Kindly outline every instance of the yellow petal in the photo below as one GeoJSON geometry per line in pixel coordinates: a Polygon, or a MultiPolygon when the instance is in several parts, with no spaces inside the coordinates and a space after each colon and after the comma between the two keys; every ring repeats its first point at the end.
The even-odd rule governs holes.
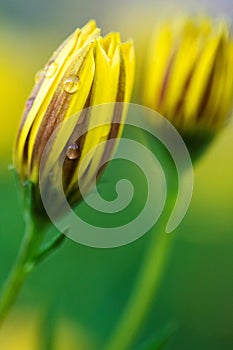
{"type": "Polygon", "coordinates": [[[223,88],[221,93],[220,102],[217,111],[217,116],[219,116],[218,120],[216,121],[217,127],[221,127],[225,122],[225,119],[231,116],[232,116],[233,106],[233,41],[231,41],[226,50],[227,62],[226,60],[225,68],[224,81],[223,88]]]}
{"type": "MultiPolygon", "coordinates": [[[[70,184],[69,188],[73,187],[73,181],[77,181],[78,173],[81,178],[87,169],[89,169],[88,174],[85,174],[86,178],[84,182],[89,183],[96,169],[96,167],[102,156],[105,147],[99,147],[99,150],[93,153],[89,151],[101,142],[106,140],[110,131],[113,112],[113,106],[109,106],[109,108],[101,111],[101,115],[99,115],[99,110],[94,108],[89,110],[90,114],[89,119],[88,132],[86,135],[79,163],[74,175],[74,179],[70,184]],[[98,120],[105,125],[99,127],[95,127],[97,119],[98,120]],[[95,161],[92,161],[94,153],[95,155],[95,161]]],[[[118,87],[119,72],[120,66],[119,49],[116,50],[116,58],[118,55],[118,64],[111,65],[111,61],[102,47],[101,42],[97,41],[95,48],[95,64],[96,66],[94,79],[91,92],[90,106],[94,106],[115,101],[118,87]]]]}
{"type": "Polygon", "coordinates": [[[156,109],[158,108],[161,93],[162,85],[164,80],[165,72],[167,69],[172,54],[173,42],[174,35],[173,34],[172,29],[168,23],[165,23],[161,28],[157,29],[155,33],[154,38],[152,38],[152,44],[149,50],[148,54],[149,60],[147,66],[147,70],[145,73],[145,85],[143,90],[145,104],[151,108],[156,109]]]}
{"type": "Polygon", "coordinates": [[[221,36],[220,36],[209,39],[206,43],[206,45],[202,53],[201,53],[191,80],[189,88],[187,92],[185,101],[184,110],[184,125],[192,125],[196,122],[197,116],[203,103],[205,103],[205,94],[208,93],[208,83],[212,73],[217,51],[221,40],[221,36]]]}
{"type": "MultiPolygon", "coordinates": [[[[89,44],[77,52],[72,59],[75,61],[74,68],[79,79],[79,86],[74,95],[68,96],[70,99],[67,109],[66,106],[62,106],[64,115],[63,121],[64,120],[78,113],[85,105],[93,81],[95,66],[93,54],[93,44],[89,44]],[[78,98],[76,97],[78,93],[78,98]]],[[[71,134],[75,126],[78,122],[77,118],[73,117],[69,123],[64,123],[60,128],[53,145],[50,155],[54,162],[59,157],[71,134]]],[[[36,138],[41,141],[41,137],[37,135],[40,127],[43,132],[44,127],[41,123],[45,116],[45,112],[38,117],[33,125],[29,141],[28,164],[29,168],[33,163],[32,173],[31,178],[35,181],[38,174],[38,158],[36,162],[33,153],[36,138]]],[[[57,105],[61,104],[61,96],[69,95],[64,90],[63,83],[64,85],[65,77],[57,88],[58,90],[57,105]]],[[[53,118],[59,118],[59,110],[58,115],[54,114],[53,118]]],[[[52,161],[47,162],[49,166],[52,166],[52,161]]],[[[56,110],[55,105],[53,110],[56,110]]],[[[69,74],[67,76],[68,79],[69,74]]]]}
{"type": "Polygon", "coordinates": [[[183,96],[186,94],[186,90],[190,81],[191,77],[198,55],[200,51],[199,42],[198,31],[196,27],[192,22],[185,25],[183,31],[181,35],[179,47],[176,48],[176,53],[173,60],[170,73],[169,80],[166,87],[166,92],[163,99],[161,108],[170,121],[176,122],[178,118],[178,111],[179,103],[182,103],[183,96]],[[187,60],[187,52],[189,56],[187,60]]]}

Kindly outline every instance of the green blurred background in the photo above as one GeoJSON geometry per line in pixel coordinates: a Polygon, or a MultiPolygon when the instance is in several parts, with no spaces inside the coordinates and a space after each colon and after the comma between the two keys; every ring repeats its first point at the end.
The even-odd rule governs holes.
{"type": "MultiPolygon", "coordinates": [[[[219,136],[195,168],[195,184],[192,202],[186,217],[173,235],[174,244],[169,264],[164,275],[158,297],[154,302],[146,321],[132,349],[134,349],[173,320],[178,326],[165,349],[178,350],[229,350],[233,348],[233,305],[232,301],[233,289],[232,269],[233,225],[233,164],[232,160],[233,138],[233,124],[231,123],[219,136]]],[[[0,192],[1,196],[0,209],[0,284],[5,279],[16,256],[22,236],[24,225],[14,175],[7,167],[11,162],[11,148],[24,104],[34,82],[35,72],[43,66],[50,54],[76,26],[82,26],[89,18],[94,18],[105,34],[111,30],[120,30],[123,38],[134,37],[139,63],[142,56],[141,45],[152,24],[163,12],[186,9],[199,13],[204,7],[210,14],[226,13],[231,19],[233,7],[231,1],[188,1],[185,6],[182,1],[172,2],[167,1],[166,6],[160,1],[106,1],[74,0],[60,1],[0,0],[0,108],[1,126],[0,149],[0,192]]],[[[0,350],[45,350],[102,349],[104,343],[109,336],[128,299],[148,243],[149,234],[130,245],[119,248],[104,250],[85,247],[68,240],[60,251],[36,269],[27,281],[8,320],[0,333],[0,350]]],[[[109,169],[104,176],[106,180],[111,178],[114,170],[109,169]]]]}

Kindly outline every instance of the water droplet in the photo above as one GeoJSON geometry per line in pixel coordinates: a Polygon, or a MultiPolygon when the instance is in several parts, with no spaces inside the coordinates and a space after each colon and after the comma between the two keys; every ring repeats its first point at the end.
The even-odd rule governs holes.
{"type": "Polygon", "coordinates": [[[44,70],[40,70],[36,73],[35,78],[35,83],[38,83],[40,80],[44,75],[44,70]]]}
{"type": "Polygon", "coordinates": [[[52,62],[48,65],[45,68],[45,77],[49,78],[53,76],[57,70],[58,66],[58,64],[54,61],[52,62]]]}
{"type": "Polygon", "coordinates": [[[35,99],[35,97],[30,97],[26,102],[26,110],[29,111],[31,109],[35,99]]]}
{"type": "Polygon", "coordinates": [[[70,145],[67,150],[67,153],[66,154],[69,159],[74,160],[78,158],[79,154],[79,148],[77,144],[75,143],[71,145],[70,145]]]}
{"type": "Polygon", "coordinates": [[[67,78],[64,82],[63,87],[64,91],[65,91],[70,94],[72,94],[76,92],[77,91],[80,84],[80,80],[78,76],[74,75],[71,75],[71,76],[67,78]]]}

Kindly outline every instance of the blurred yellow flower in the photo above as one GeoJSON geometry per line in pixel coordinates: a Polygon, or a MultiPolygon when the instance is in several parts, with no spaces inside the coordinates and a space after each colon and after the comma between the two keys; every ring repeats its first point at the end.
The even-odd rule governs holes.
{"type": "MultiPolygon", "coordinates": [[[[16,52],[14,59],[10,53],[6,43],[3,41],[1,44],[0,69],[1,82],[0,87],[1,102],[0,104],[1,126],[1,132],[0,151],[1,165],[5,162],[4,166],[6,170],[10,162],[11,157],[12,145],[15,135],[17,128],[17,116],[21,111],[21,103],[25,98],[25,90],[28,86],[28,78],[26,75],[27,71],[25,66],[22,61],[21,69],[19,69],[19,63],[21,59],[16,52]],[[15,85],[12,88],[12,83],[13,79],[15,81],[15,85]],[[23,81],[22,85],[19,83],[23,81]],[[18,88],[19,84],[20,84],[20,88],[18,88]]],[[[1,174],[3,169],[1,167],[1,174]]]]}
{"type": "Polygon", "coordinates": [[[41,349],[41,342],[40,335],[38,330],[40,321],[38,313],[37,314],[33,308],[29,310],[20,310],[14,311],[11,316],[4,324],[1,330],[0,337],[1,348],[5,350],[37,350],[41,349]]]}
{"type": "MultiPolygon", "coordinates": [[[[35,78],[36,84],[27,102],[19,130],[14,151],[14,165],[22,182],[29,180],[34,184],[38,182],[40,162],[46,145],[54,131],[63,122],[83,109],[92,106],[114,102],[129,102],[134,78],[134,51],[132,42],[121,43],[119,33],[110,33],[104,38],[100,36],[100,31],[93,20],[86,25],[80,29],[75,30],[50,58],[44,69],[38,72],[35,78]]],[[[64,126],[62,137],[53,145],[57,154],[67,151],[63,172],[64,190],[72,194],[72,189],[76,190],[79,165],[90,149],[104,141],[119,136],[122,128],[110,123],[107,125],[90,130],[72,145],[67,145],[73,130],[68,130],[64,126]]],[[[91,126],[93,117],[99,117],[80,113],[73,128],[78,124],[82,128],[86,126],[91,126]]],[[[95,161],[90,160],[91,167],[86,170],[87,184],[90,180],[93,164],[97,164],[106,150],[102,149],[95,156],[95,161]]],[[[117,121],[122,122],[122,112],[117,121]]],[[[105,116],[100,116],[103,118],[102,123],[106,122],[105,116]]],[[[112,117],[115,121],[115,115],[113,110],[112,117]]]]}
{"type": "MultiPolygon", "coordinates": [[[[3,326],[0,333],[0,339],[1,349],[6,350],[41,350],[44,346],[46,341],[43,336],[44,319],[43,318],[42,312],[31,308],[23,309],[15,310],[3,326]]],[[[94,342],[95,340],[90,333],[85,330],[79,325],[77,325],[64,318],[59,318],[56,322],[54,334],[49,335],[52,337],[51,342],[54,350],[73,350],[78,349],[89,350],[94,348],[94,342]]]]}
{"type": "Polygon", "coordinates": [[[215,133],[226,121],[232,111],[233,101],[233,41],[226,21],[214,22],[207,18],[177,18],[159,23],[151,40],[147,58],[147,64],[144,69],[143,84],[143,104],[159,112],[175,125],[182,134],[200,132],[211,134],[215,133]]]}

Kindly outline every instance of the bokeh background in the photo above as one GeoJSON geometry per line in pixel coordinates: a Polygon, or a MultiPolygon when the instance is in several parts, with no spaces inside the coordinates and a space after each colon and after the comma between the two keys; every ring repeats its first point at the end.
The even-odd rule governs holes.
{"type": "MultiPolygon", "coordinates": [[[[186,217],[173,236],[174,243],[170,260],[164,275],[158,297],[154,301],[144,326],[138,335],[132,350],[172,321],[178,325],[165,349],[178,350],[229,350],[233,348],[233,308],[232,304],[233,286],[232,272],[233,222],[233,164],[232,160],[233,140],[233,126],[231,122],[210,147],[208,151],[195,167],[195,184],[192,202],[186,217]]],[[[43,66],[50,54],[75,27],[82,26],[89,18],[94,18],[105,33],[114,30],[120,30],[123,40],[133,36],[140,63],[143,51],[141,46],[157,18],[167,13],[186,11],[199,13],[204,11],[212,15],[223,15],[232,20],[233,5],[231,0],[188,1],[130,0],[126,1],[88,0],[48,0],[32,1],[0,0],[0,116],[1,120],[0,155],[0,284],[2,284],[16,256],[22,236],[24,226],[21,208],[13,173],[7,169],[11,161],[11,148],[24,104],[34,82],[34,73],[43,66]]],[[[104,343],[109,336],[128,299],[148,242],[147,235],[130,245],[116,249],[102,250],[85,247],[68,240],[61,250],[34,271],[25,284],[10,316],[0,333],[0,348],[4,350],[45,350],[102,349],[104,343]]],[[[106,173],[106,178],[111,178],[111,169],[106,173]]]]}

